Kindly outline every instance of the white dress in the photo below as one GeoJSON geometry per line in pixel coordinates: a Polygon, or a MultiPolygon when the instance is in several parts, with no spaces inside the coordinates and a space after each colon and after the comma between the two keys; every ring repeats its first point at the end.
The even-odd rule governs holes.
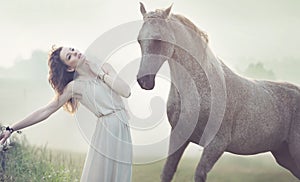
{"type": "Polygon", "coordinates": [[[128,116],[121,97],[117,94],[103,82],[97,79],[93,79],[89,80],[77,80],[78,84],[83,87],[82,97],[78,101],[96,115],[98,119],[92,138],[90,142],[90,146],[84,166],[81,178],[81,182],[130,182],[132,173],[132,148],[131,137],[128,122],[128,116]]]}

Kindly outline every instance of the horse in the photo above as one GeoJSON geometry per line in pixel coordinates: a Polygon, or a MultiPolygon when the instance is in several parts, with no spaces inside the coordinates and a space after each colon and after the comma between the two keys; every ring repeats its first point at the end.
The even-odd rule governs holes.
{"type": "Polygon", "coordinates": [[[183,153],[190,142],[194,143],[203,147],[202,154],[194,175],[194,180],[198,182],[206,181],[207,174],[224,152],[242,155],[252,155],[267,152],[271,152],[279,165],[289,170],[296,178],[300,179],[300,88],[292,83],[263,80],[253,80],[239,75],[226,66],[223,61],[214,54],[208,45],[208,36],[187,18],[181,15],[171,13],[172,4],[169,8],[147,12],[144,5],[140,2],[140,11],[143,17],[143,23],[140,29],[137,39],[140,46],[142,55],[136,80],[142,89],[149,90],[155,88],[155,78],[162,65],[167,62],[170,69],[171,85],[166,106],[168,120],[171,126],[171,132],[169,142],[168,156],[160,177],[162,182],[171,182],[183,153]]]}

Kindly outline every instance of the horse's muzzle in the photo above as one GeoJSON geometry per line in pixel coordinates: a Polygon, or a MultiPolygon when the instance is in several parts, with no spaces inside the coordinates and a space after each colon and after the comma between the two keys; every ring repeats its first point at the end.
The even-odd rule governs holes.
{"type": "Polygon", "coordinates": [[[152,90],[154,88],[155,84],[155,75],[145,75],[145,76],[138,78],[140,77],[137,77],[137,81],[142,89],[148,90],[152,90]]]}

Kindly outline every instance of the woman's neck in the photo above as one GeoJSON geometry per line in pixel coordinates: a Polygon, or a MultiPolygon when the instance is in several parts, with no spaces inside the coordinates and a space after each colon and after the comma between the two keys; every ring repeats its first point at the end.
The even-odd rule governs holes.
{"type": "Polygon", "coordinates": [[[90,78],[94,78],[97,76],[95,75],[94,75],[90,68],[88,64],[87,65],[85,61],[84,63],[81,64],[76,67],[76,71],[78,75],[79,78],[89,79],[90,78]]]}

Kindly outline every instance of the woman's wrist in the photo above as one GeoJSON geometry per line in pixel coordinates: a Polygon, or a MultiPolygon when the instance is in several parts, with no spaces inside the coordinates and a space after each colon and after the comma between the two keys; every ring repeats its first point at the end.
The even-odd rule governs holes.
{"type": "Polygon", "coordinates": [[[11,134],[15,132],[19,134],[20,134],[23,132],[19,130],[15,130],[14,128],[8,126],[3,128],[5,128],[5,131],[11,132],[9,133],[11,134]]]}
{"type": "Polygon", "coordinates": [[[15,130],[12,128],[8,126],[6,127],[6,131],[8,131],[12,134],[15,130]]]}

